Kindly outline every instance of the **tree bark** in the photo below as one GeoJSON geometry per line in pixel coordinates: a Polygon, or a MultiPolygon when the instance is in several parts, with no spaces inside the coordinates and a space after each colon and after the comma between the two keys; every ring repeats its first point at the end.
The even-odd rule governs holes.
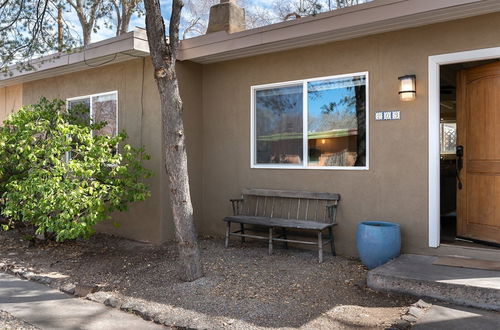
{"type": "Polygon", "coordinates": [[[75,10],[82,29],[83,41],[85,47],[91,43],[91,37],[92,31],[94,27],[95,21],[101,6],[103,0],[94,0],[87,13],[85,12],[85,8],[84,3],[80,0],[66,0],[75,10]]]}
{"type": "Polygon", "coordinates": [[[122,0],[122,15],[119,33],[120,35],[128,32],[128,29],[133,11],[133,10],[137,5],[137,1],[134,0],[130,1],[122,0]]]}
{"type": "Polygon", "coordinates": [[[187,156],[182,115],[183,106],[179,91],[175,67],[179,35],[180,14],[183,6],[183,0],[173,0],[169,31],[169,42],[165,35],[165,27],[161,12],[159,0],[145,0],[146,16],[146,27],[151,57],[154,69],[154,77],[159,91],[162,117],[162,125],[165,154],[165,165],[170,187],[170,203],[172,208],[175,233],[178,245],[181,279],[187,281],[193,281],[203,276],[191,201],[187,162],[187,156]]]}
{"type": "Polygon", "coordinates": [[[57,8],[58,16],[57,14],[58,33],[58,52],[62,52],[64,44],[63,39],[63,13],[62,15],[63,8],[62,6],[58,6],[57,8]]]}
{"type": "Polygon", "coordinates": [[[357,155],[355,163],[355,166],[366,166],[366,88],[365,84],[360,86],[355,86],[355,96],[356,100],[355,104],[356,106],[357,128],[357,155]]]}

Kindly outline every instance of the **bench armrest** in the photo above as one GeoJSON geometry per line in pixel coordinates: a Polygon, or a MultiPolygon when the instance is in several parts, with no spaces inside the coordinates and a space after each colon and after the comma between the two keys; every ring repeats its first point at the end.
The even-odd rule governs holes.
{"type": "Polygon", "coordinates": [[[334,201],[334,202],[335,203],[326,205],[327,213],[329,219],[332,224],[336,224],[336,216],[338,204],[338,201],[334,201]]]}
{"type": "Polygon", "coordinates": [[[235,216],[237,215],[241,215],[241,212],[243,208],[243,205],[244,199],[239,198],[241,199],[230,199],[231,204],[232,202],[233,215],[235,216]]]}

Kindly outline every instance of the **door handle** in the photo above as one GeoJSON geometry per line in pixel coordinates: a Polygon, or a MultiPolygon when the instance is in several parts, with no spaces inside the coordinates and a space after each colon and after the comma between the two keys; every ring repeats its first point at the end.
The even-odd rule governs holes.
{"type": "Polygon", "coordinates": [[[462,183],[460,176],[460,173],[463,167],[463,161],[464,151],[464,147],[461,145],[460,145],[456,147],[456,173],[458,189],[461,190],[463,186],[462,183]]]}

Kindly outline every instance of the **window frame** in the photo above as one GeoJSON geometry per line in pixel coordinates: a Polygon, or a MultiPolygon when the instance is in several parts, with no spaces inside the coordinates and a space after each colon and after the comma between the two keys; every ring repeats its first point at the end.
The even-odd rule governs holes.
{"type": "Polygon", "coordinates": [[[345,170],[364,171],[369,170],[369,128],[370,124],[369,97],[369,71],[351,73],[297,80],[251,86],[250,90],[251,94],[250,107],[250,128],[251,132],[250,137],[250,168],[254,169],[276,169],[321,170],[345,170]],[[362,76],[363,74],[366,78],[366,96],[365,105],[366,109],[365,113],[366,131],[366,162],[365,166],[309,166],[308,148],[308,97],[307,88],[309,82],[324,80],[345,78],[355,76],[362,76]],[[256,161],[256,111],[255,107],[256,103],[256,91],[261,90],[301,85],[302,83],[303,99],[303,132],[302,130],[303,147],[302,164],[257,164],[256,161]]]}
{"type": "Polygon", "coordinates": [[[118,92],[117,90],[114,90],[105,92],[86,95],[68,98],[66,100],[66,109],[68,109],[69,103],[71,101],[75,101],[77,100],[89,98],[90,100],[89,113],[91,121],[93,118],[93,98],[105,95],[114,94],[116,98],[116,108],[115,112],[116,120],[116,126],[115,131],[113,136],[114,136],[118,135],[119,129],[119,105],[118,92]]]}

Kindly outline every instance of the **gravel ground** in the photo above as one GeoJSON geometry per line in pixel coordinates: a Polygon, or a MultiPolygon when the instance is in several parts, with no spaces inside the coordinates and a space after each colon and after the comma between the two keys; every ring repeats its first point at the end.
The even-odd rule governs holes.
{"type": "Polygon", "coordinates": [[[30,324],[23,321],[17,319],[10,314],[6,312],[2,311],[0,311],[0,329],[5,330],[36,330],[40,328],[35,327],[30,324]]]}
{"type": "Polygon", "coordinates": [[[158,310],[172,311],[173,325],[178,325],[181,318],[184,326],[214,328],[218,325],[236,328],[250,328],[273,327],[315,329],[350,328],[383,329],[393,327],[402,328],[401,317],[416,300],[405,296],[374,292],[364,285],[367,270],[356,259],[327,256],[323,264],[317,264],[315,252],[305,250],[276,248],[274,256],[267,256],[267,246],[259,242],[233,243],[231,248],[225,249],[221,239],[202,239],[200,243],[205,277],[191,283],[183,283],[176,278],[176,249],[172,243],[156,246],[100,234],[87,241],[77,240],[62,244],[48,243],[34,245],[20,239],[20,235],[14,231],[0,233],[0,263],[25,267],[34,272],[53,277],[52,287],[70,283],[85,285],[97,285],[100,291],[114,294],[121,299],[136,298],[158,310]]]}

